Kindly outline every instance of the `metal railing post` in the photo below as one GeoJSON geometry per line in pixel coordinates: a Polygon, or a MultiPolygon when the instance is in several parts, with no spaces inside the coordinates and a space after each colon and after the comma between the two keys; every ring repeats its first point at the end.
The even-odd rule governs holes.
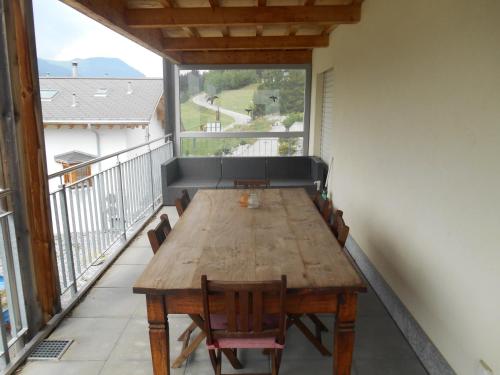
{"type": "MultiPolygon", "coordinates": [[[[77,288],[76,273],[74,259],[73,247],[72,243],[70,227],[68,211],[67,202],[66,190],[67,188],[65,184],[63,184],[61,194],[61,212],[63,228],[63,234],[66,244],[64,247],[66,254],[66,258],[69,262],[68,273],[69,271],[69,277],[72,283],[71,288],[73,294],[77,294],[77,288]]],[[[64,259],[60,260],[64,262],[64,259]]]]}
{"type": "Polygon", "coordinates": [[[148,145],[149,155],[150,173],[151,185],[152,205],[152,210],[154,213],[155,205],[154,179],[153,168],[153,164],[152,151],[150,145],[148,145]]]}
{"type": "Polygon", "coordinates": [[[126,232],[127,232],[125,216],[124,199],[123,174],[122,176],[122,164],[119,158],[119,156],[117,156],[118,174],[118,187],[120,203],[120,214],[122,219],[122,223],[123,235],[125,241],[127,239],[126,232]]]}

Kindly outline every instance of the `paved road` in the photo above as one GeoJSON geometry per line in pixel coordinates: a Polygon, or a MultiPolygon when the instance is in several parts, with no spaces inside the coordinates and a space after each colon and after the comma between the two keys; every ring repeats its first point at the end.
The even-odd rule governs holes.
{"type": "Polygon", "coordinates": [[[201,93],[193,97],[193,102],[198,105],[214,111],[220,110],[221,113],[233,118],[234,122],[225,128],[225,130],[235,125],[240,124],[247,124],[251,122],[251,117],[247,115],[237,112],[229,110],[225,108],[210,104],[207,100],[207,96],[205,93],[201,93]]]}

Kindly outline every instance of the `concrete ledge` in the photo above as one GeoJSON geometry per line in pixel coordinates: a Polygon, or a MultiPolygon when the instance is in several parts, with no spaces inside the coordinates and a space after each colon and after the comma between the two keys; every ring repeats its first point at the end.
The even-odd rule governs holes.
{"type": "Polygon", "coordinates": [[[382,276],[376,269],[360,247],[350,235],[346,244],[346,248],[351,255],[378,296],[420,360],[427,371],[431,375],[457,375],[451,367],[433,343],[382,276]]]}

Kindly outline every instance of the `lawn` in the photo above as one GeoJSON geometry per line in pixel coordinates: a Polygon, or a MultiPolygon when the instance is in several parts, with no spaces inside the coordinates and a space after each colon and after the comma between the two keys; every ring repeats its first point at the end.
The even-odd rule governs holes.
{"type": "MultiPolygon", "coordinates": [[[[216,116],[216,112],[206,108],[197,105],[190,100],[189,100],[181,104],[181,123],[184,131],[201,131],[200,127],[210,122],[215,122],[216,116]]],[[[227,115],[221,114],[221,122],[223,127],[228,125],[232,123],[233,119],[227,115]]]]}
{"type": "Polygon", "coordinates": [[[264,118],[257,118],[248,124],[244,125],[235,125],[232,129],[231,127],[230,131],[235,132],[241,131],[258,132],[267,132],[271,130],[272,126],[272,122],[264,118]]]}
{"type": "Polygon", "coordinates": [[[234,90],[227,90],[223,91],[218,95],[219,97],[218,101],[221,107],[237,112],[244,114],[248,114],[244,109],[251,107],[251,103],[253,99],[253,95],[257,88],[258,84],[252,84],[242,88],[234,90]]]}

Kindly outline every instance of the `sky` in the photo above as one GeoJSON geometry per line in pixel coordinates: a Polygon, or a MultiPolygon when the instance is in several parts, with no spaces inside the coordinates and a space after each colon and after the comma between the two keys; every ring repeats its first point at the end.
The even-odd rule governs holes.
{"type": "Polygon", "coordinates": [[[143,73],[148,77],[162,77],[162,61],[161,57],[124,37],[82,14],[57,0],[33,0],[37,51],[38,57],[53,60],[72,60],[76,58],[103,57],[113,57],[118,58],[143,73]]]}

